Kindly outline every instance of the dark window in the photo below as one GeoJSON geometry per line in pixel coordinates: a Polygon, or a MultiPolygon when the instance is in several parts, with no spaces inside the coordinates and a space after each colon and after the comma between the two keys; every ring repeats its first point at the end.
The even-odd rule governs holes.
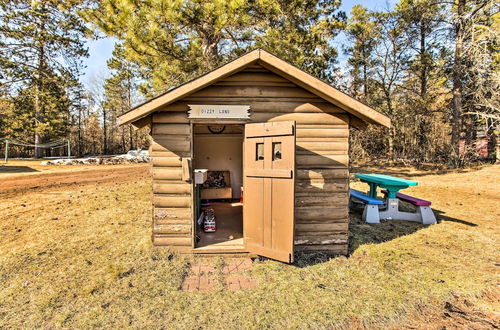
{"type": "Polygon", "coordinates": [[[257,143],[256,146],[256,159],[257,161],[264,160],[264,143],[257,143]]]}
{"type": "Polygon", "coordinates": [[[282,159],[281,142],[274,142],[272,143],[273,153],[273,161],[277,160],[281,160],[282,159]]]}

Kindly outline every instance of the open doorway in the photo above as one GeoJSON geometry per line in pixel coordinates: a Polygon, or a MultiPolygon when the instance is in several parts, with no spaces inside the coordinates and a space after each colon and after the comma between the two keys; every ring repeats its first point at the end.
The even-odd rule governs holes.
{"type": "Polygon", "coordinates": [[[198,186],[199,192],[195,198],[199,199],[198,205],[200,210],[197,215],[196,224],[196,250],[244,250],[243,229],[243,205],[241,201],[241,188],[243,184],[243,149],[244,125],[223,125],[195,124],[193,130],[193,165],[194,169],[208,169],[205,182],[198,186]]]}

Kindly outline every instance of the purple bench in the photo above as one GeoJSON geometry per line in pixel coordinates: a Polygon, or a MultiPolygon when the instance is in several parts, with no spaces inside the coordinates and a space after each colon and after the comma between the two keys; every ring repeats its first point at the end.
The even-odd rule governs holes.
{"type": "MultiPolygon", "coordinates": [[[[411,196],[397,192],[397,198],[401,200],[405,201],[416,206],[430,206],[432,203],[429,201],[421,199],[411,196]]],[[[387,190],[382,190],[383,195],[387,195],[387,190]]]]}
{"type": "MultiPolygon", "coordinates": [[[[437,222],[434,214],[430,206],[432,203],[429,201],[403,194],[398,192],[396,195],[397,199],[404,201],[417,206],[416,219],[420,221],[424,224],[436,224],[437,222]]],[[[382,192],[386,197],[388,193],[387,190],[382,190],[382,192]]],[[[413,217],[407,216],[411,218],[413,217]]],[[[408,220],[414,220],[410,219],[408,220]]]]}

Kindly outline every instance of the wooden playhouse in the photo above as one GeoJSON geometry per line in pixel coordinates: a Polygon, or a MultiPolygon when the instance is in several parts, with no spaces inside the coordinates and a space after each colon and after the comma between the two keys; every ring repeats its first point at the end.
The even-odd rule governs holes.
{"type": "Polygon", "coordinates": [[[152,141],[151,145],[153,190],[153,215],[152,238],[154,246],[165,246],[182,253],[219,253],[260,255],[291,263],[295,251],[316,251],[345,255],[348,249],[348,151],[350,126],[362,128],[367,124],[391,125],[388,118],[371,108],[290,64],[263,50],[257,49],[193,80],[135,107],[120,117],[121,124],[131,123],[138,128],[149,125],[152,141]],[[215,210],[217,226],[216,233],[204,233],[197,221],[199,210],[194,175],[196,168],[228,173],[231,181],[219,183],[220,188],[232,188],[223,193],[224,199],[213,198],[209,207],[215,210]]]}

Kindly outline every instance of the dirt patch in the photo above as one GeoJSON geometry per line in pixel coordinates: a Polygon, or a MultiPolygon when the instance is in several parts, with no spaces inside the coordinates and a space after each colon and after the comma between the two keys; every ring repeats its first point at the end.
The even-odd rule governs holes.
{"type": "MultiPolygon", "coordinates": [[[[498,329],[500,326],[500,315],[494,311],[481,310],[477,306],[477,301],[473,302],[471,298],[466,298],[458,296],[453,296],[450,300],[445,302],[441,308],[427,309],[425,313],[413,316],[408,324],[408,328],[459,329],[498,329]]],[[[487,302],[492,305],[500,306],[500,293],[489,293],[483,295],[480,299],[487,302]]]]}
{"type": "Polygon", "coordinates": [[[129,165],[125,167],[111,166],[89,166],[81,167],[75,166],[69,170],[53,171],[38,173],[33,173],[29,175],[17,175],[15,171],[9,176],[4,176],[0,182],[0,191],[4,194],[12,195],[24,192],[28,190],[44,189],[63,186],[93,184],[105,182],[120,182],[129,181],[135,178],[145,178],[149,170],[149,165],[145,164],[138,164],[136,165],[129,165]]]}

